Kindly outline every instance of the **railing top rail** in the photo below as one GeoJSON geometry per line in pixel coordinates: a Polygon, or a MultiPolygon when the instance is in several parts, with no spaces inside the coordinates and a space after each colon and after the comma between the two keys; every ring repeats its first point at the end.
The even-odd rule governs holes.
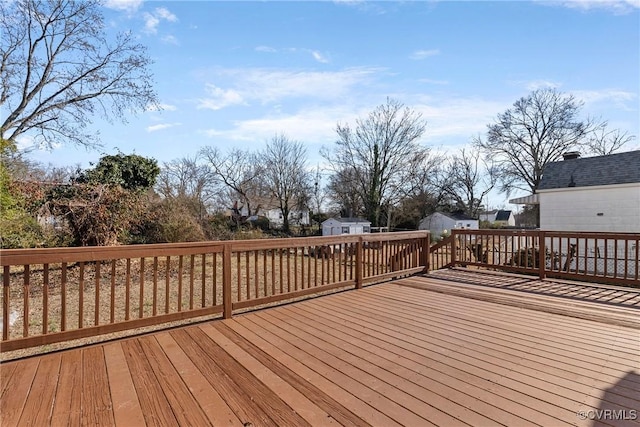
{"type": "Polygon", "coordinates": [[[640,238],[640,233],[626,232],[590,232],[568,231],[526,230],[528,229],[481,229],[477,230],[463,229],[452,229],[452,234],[477,235],[504,235],[508,236],[513,235],[538,235],[543,232],[548,237],[556,236],[569,237],[580,237],[621,239],[635,239],[640,238]]]}
{"type": "Polygon", "coordinates": [[[540,230],[514,229],[479,229],[475,230],[467,229],[452,229],[452,234],[479,235],[538,235],[540,230]]]}
{"type": "Polygon", "coordinates": [[[578,232],[570,231],[572,232],[560,231],[543,231],[547,237],[554,237],[558,236],[567,237],[593,238],[597,238],[602,239],[602,238],[615,239],[640,239],[640,233],[624,232],[578,232]]]}
{"type": "Polygon", "coordinates": [[[361,237],[364,242],[385,241],[390,241],[425,238],[430,234],[426,231],[411,231],[409,232],[361,234],[311,237],[218,241],[152,244],[117,246],[103,246],[58,248],[4,249],[0,250],[0,266],[70,262],[86,262],[128,258],[185,255],[208,253],[222,253],[225,245],[229,245],[232,251],[238,251],[289,248],[330,244],[356,243],[361,237]]]}
{"type": "Polygon", "coordinates": [[[431,246],[430,249],[431,251],[435,251],[445,246],[450,244],[453,239],[453,236],[449,236],[439,242],[431,246]]]}

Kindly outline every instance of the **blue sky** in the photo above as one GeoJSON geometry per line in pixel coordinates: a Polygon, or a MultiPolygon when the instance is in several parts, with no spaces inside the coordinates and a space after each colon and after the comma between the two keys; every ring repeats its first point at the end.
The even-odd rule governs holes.
{"type": "MultiPolygon", "coordinates": [[[[33,151],[30,158],[59,165],[81,164],[84,168],[106,153],[135,153],[156,158],[160,164],[185,156],[193,156],[202,146],[260,148],[277,132],[306,143],[311,165],[321,163],[320,148],[334,143],[336,122],[351,123],[391,97],[422,113],[428,124],[422,143],[441,151],[453,151],[468,144],[472,137],[482,133],[495,116],[535,88],[553,86],[584,101],[583,114],[607,118],[613,127],[640,135],[640,1],[502,2],[377,2],[343,1],[252,2],[108,0],[104,12],[110,31],[132,30],[149,49],[156,86],[163,109],[131,116],[127,125],[94,121],[93,128],[99,130],[104,147],[96,152],[64,145],[49,152],[33,151]]],[[[499,206],[506,197],[496,195],[490,202],[499,206]]],[[[628,149],[639,146],[637,138],[628,149]]]]}

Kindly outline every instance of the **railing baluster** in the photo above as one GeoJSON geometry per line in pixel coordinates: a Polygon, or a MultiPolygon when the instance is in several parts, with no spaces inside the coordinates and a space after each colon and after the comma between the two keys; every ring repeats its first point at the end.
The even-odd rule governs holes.
{"type": "Polygon", "coordinates": [[[131,293],[131,258],[127,258],[127,271],[124,284],[125,288],[124,291],[125,295],[124,306],[124,320],[129,320],[129,315],[130,303],[129,301],[131,293]]]}
{"type": "Polygon", "coordinates": [[[254,252],[254,282],[255,292],[256,298],[260,296],[259,289],[259,282],[258,261],[258,252],[257,250],[252,252],[254,252]]]}
{"type": "Polygon", "coordinates": [[[241,276],[242,276],[241,271],[242,273],[241,266],[241,253],[237,251],[236,256],[236,273],[237,279],[236,283],[237,287],[237,300],[238,302],[242,301],[242,297],[241,276]]]}
{"type": "Polygon", "coordinates": [[[171,261],[170,256],[166,256],[165,271],[165,314],[168,314],[170,309],[170,279],[171,261]]]}
{"type": "Polygon", "coordinates": [[[635,280],[638,281],[640,276],[640,239],[636,239],[635,244],[635,280]]]}
{"type": "Polygon", "coordinates": [[[100,293],[101,265],[101,261],[96,261],[94,269],[95,275],[95,296],[94,319],[94,325],[99,325],[100,321],[99,317],[100,315],[100,293]]]}
{"type": "Polygon", "coordinates": [[[115,285],[116,277],[116,260],[111,260],[111,273],[110,282],[111,286],[110,301],[110,322],[112,325],[115,321],[115,293],[116,289],[115,285]]]}
{"type": "MultiPolygon", "coordinates": [[[[249,264],[250,260],[249,251],[245,252],[245,270],[246,282],[247,300],[251,300],[250,286],[251,288],[250,273],[250,268],[249,264]]],[[[257,298],[257,293],[256,296],[257,298]]]]}
{"type": "Polygon", "coordinates": [[[28,265],[24,265],[23,280],[23,337],[29,337],[29,318],[30,312],[29,308],[30,290],[30,265],[26,264],[28,265]]]}
{"type": "Polygon", "coordinates": [[[206,305],[206,254],[202,254],[201,265],[201,308],[204,308],[206,305]]]}
{"type": "Polygon", "coordinates": [[[294,291],[298,291],[298,249],[296,246],[294,254],[294,291]]]}
{"type": "Polygon", "coordinates": [[[275,274],[275,249],[271,249],[271,281],[272,295],[276,295],[275,274]]]}
{"type": "Polygon", "coordinates": [[[157,256],[153,258],[153,281],[152,304],[152,315],[155,316],[157,315],[157,311],[158,289],[158,258],[157,256]]]}
{"type": "Polygon", "coordinates": [[[194,303],[194,295],[195,267],[195,255],[192,254],[190,258],[190,262],[189,283],[189,309],[193,311],[194,303]]]}
{"type": "Polygon", "coordinates": [[[303,289],[306,287],[304,286],[305,280],[305,254],[304,256],[305,251],[305,247],[302,247],[302,252],[301,257],[302,255],[301,262],[301,279],[300,288],[303,289]]]}
{"type": "Polygon", "coordinates": [[[231,247],[229,243],[224,244],[223,261],[223,317],[226,319],[231,318],[232,314],[232,301],[231,278],[231,247]]]}
{"type": "Polygon", "coordinates": [[[3,324],[2,335],[2,340],[4,341],[8,340],[9,336],[10,329],[10,324],[9,320],[10,312],[9,308],[10,306],[10,266],[4,266],[3,269],[3,316],[2,320],[3,324]]]}
{"type": "Polygon", "coordinates": [[[213,263],[212,267],[213,269],[212,273],[213,291],[212,297],[213,299],[213,306],[217,306],[217,298],[218,294],[217,289],[217,253],[213,252],[213,263]]]}
{"type": "Polygon", "coordinates": [[[48,299],[49,295],[49,264],[43,264],[43,287],[42,291],[43,295],[43,309],[42,330],[42,334],[45,335],[48,333],[49,319],[49,303],[48,299]]]}
{"type": "Polygon", "coordinates": [[[291,292],[291,270],[290,249],[286,249],[287,258],[286,256],[287,262],[286,261],[287,266],[287,292],[291,292]]]}
{"type": "Polygon", "coordinates": [[[144,318],[144,297],[145,275],[145,258],[141,257],[140,261],[139,280],[139,309],[138,318],[144,318]]]}
{"type": "Polygon", "coordinates": [[[183,277],[183,256],[181,255],[179,256],[178,271],[178,283],[177,306],[177,311],[180,312],[182,311],[182,299],[183,277]]]}
{"type": "Polygon", "coordinates": [[[618,239],[615,239],[614,242],[614,277],[618,277],[618,239]]]}
{"type": "Polygon", "coordinates": [[[267,266],[267,252],[268,251],[264,250],[262,251],[263,255],[263,264],[262,262],[263,270],[263,283],[264,295],[266,296],[268,295],[268,291],[267,266]]]}
{"type": "Polygon", "coordinates": [[[66,289],[67,281],[67,263],[63,262],[61,265],[61,331],[67,331],[66,325],[67,301],[66,296],[67,298],[67,287],[66,289]]]}
{"type": "Polygon", "coordinates": [[[278,249],[279,271],[279,290],[280,294],[284,294],[283,270],[283,256],[282,249],[278,249]]]}
{"type": "Polygon", "coordinates": [[[78,328],[81,329],[83,328],[84,306],[84,275],[85,271],[84,269],[85,265],[84,262],[79,262],[79,286],[78,321],[78,328]]]}

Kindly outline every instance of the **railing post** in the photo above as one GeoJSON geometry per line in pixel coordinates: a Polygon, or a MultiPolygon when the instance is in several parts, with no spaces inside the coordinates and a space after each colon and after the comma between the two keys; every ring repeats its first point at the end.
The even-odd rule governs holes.
{"type": "Polygon", "coordinates": [[[546,276],[546,239],[544,231],[538,231],[539,247],[539,255],[538,259],[539,267],[539,277],[542,281],[546,276]]]}
{"type": "Polygon", "coordinates": [[[232,317],[232,303],[231,280],[231,247],[229,243],[225,243],[223,251],[223,316],[226,320],[232,317]]]}
{"type": "Polygon", "coordinates": [[[456,267],[457,251],[457,240],[456,231],[452,229],[451,234],[451,241],[452,239],[451,246],[451,263],[452,267],[456,267]]]}
{"type": "Polygon", "coordinates": [[[430,232],[427,232],[427,234],[423,241],[422,253],[423,257],[422,263],[424,267],[423,273],[428,273],[430,269],[430,232]]]}
{"type": "Polygon", "coordinates": [[[364,267],[363,262],[364,264],[363,255],[363,239],[360,235],[356,244],[356,289],[361,289],[363,285],[363,273],[364,267]]]}

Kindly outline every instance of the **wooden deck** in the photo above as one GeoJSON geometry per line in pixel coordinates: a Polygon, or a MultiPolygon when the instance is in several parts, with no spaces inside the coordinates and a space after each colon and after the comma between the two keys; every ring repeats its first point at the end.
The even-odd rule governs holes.
{"type": "Polygon", "coordinates": [[[46,425],[173,425],[302,426],[306,425],[453,426],[595,425],[591,418],[599,418],[604,425],[640,425],[640,303],[640,292],[609,287],[609,300],[597,302],[592,285],[575,284],[565,290],[576,297],[569,299],[541,291],[550,283],[521,277],[452,272],[413,277],[192,326],[1,364],[1,426],[46,425]]]}

